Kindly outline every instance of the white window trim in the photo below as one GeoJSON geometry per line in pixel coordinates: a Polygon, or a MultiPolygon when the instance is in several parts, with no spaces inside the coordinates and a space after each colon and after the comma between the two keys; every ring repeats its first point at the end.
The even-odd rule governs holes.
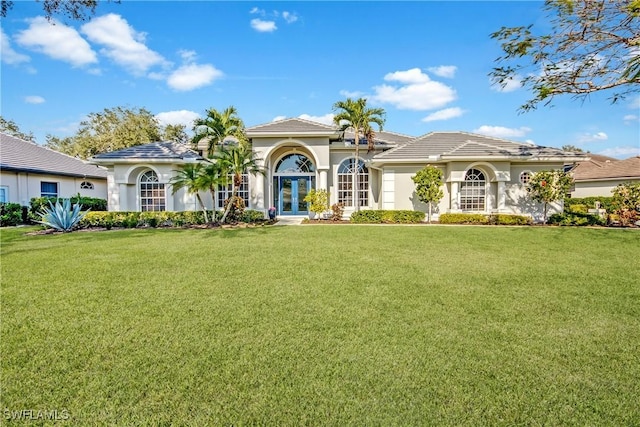
{"type": "MultiPolygon", "coordinates": [[[[363,192],[366,198],[361,200],[365,200],[365,204],[358,206],[361,208],[366,208],[370,207],[371,199],[371,176],[369,168],[368,168],[364,159],[352,156],[344,159],[339,163],[336,169],[335,179],[336,199],[337,204],[341,202],[340,197],[341,193],[349,190],[341,190],[340,183],[340,177],[344,176],[349,178],[347,184],[351,185],[350,196],[351,204],[349,205],[343,202],[345,208],[350,209],[356,209],[355,199],[359,203],[361,199],[359,194],[363,192]],[[343,164],[356,159],[357,167],[359,169],[360,162],[366,171],[357,175],[366,177],[366,183],[367,185],[365,190],[359,190],[354,188],[353,177],[353,171],[351,170],[347,173],[341,173],[340,170],[343,164]]],[[[363,182],[358,179],[359,186],[363,182]]]]}

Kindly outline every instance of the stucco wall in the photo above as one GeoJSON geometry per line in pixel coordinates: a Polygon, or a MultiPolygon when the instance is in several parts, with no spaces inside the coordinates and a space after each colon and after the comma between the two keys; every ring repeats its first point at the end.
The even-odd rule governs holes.
{"type": "Polygon", "coordinates": [[[90,197],[107,199],[107,183],[105,179],[91,178],[70,177],[55,175],[51,175],[28,173],[19,173],[2,171],[0,174],[0,185],[7,188],[8,194],[8,201],[14,203],[18,203],[24,206],[28,206],[31,198],[37,197],[41,197],[41,182],[53,182],[58,184],[58,196],[62,198],[68,198],[79,194],[83,196],[90,197]],[[81,189],[80,186],[83,181],[88,181],[94,185],[94,189],[81,189]]]}
{"type": "MultiPolygon", "coordinates": [[[[576,188],[571,193],[571,197],[575,198],[579,198],[595,196],[601,196],[612,197],[612,190],[617,186],[631,180],[608,180],[606,181],[576,182],[574,186],[576,188]]],[[[636,180],[632,182],[640,182],[640,180],[636,180]]]]}

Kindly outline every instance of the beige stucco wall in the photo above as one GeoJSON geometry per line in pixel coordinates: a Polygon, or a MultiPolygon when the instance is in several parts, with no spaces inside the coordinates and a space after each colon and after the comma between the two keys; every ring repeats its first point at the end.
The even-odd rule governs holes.
{"type": "Polygon", "coordinates": [[[0,171],[0,185],[7,188],[8,194],[8,201],[14,203],[18,203],[24,206],[28,206],[31,198],[37,197],[41,197],[41,182],[54,182],[58,184],[58,195],[62,198],[68,198],[80,194],[83,196],[107,199],[107,183],[105,179],[91,178],[70,177],[55,175],[50,175],[20,172],[18,173],[14,172],[0,171]],[[85,181],[91,182],[94,186],[93,190],[85,189],[80,188],[81,183],[85,181]]]}
{"type": "Polygon", "coordinates": [[[604,196],[608,197],[612,196],[612,190],[617,186],[624,183],[632,181],[633,182],[640,182],[640,180],[609,180],[605,181],[600,181],[576,182],[574,185],[575,189],[571,193],[571,197],[575,198],[579,198],[597,196],[604,196]]]}

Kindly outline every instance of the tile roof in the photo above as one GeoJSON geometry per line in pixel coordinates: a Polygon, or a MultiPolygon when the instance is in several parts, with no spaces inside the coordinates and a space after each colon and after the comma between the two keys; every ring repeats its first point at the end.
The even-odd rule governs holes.
{"type": "Polygon", "coordinates": [[[279,133],[304,134],[317,132],[324,133],[333,133],[337,132],[336,127],[312,121],[299,118],[288,118],[247,128],[246,132],[251,138],[251,134],[256,133],[266,133],[281,134],[279,133]]]}
{"type": "Polygon", "coordinates": [[[412,140],[403,145],[375,156],[375,160],[418,160],[438,156],[449,158],[462,157],[491,157],[500,156],[512,158],[519,157],[524,159],[536,156],[563,157],[574,159],[576,157],[586,157],[586,154],[567,153],[559,149],[517,142],[464,132],[432,132],[412,140]]]}
{"type": "MultiPolygon", "coordinates": [[[[384,131],[374,131],[376,143],[388,144],[395,145],[401,145],[406,143],[416,138],[412,136],[382,130],[384,131]]],[[[345,131],[344,135],[344,139],[349,140],[355,140],[355,133],[351,131],[345,131]]]]}
{"type": "Polygon", "coordinates": [[[608,160],[602,161],[601,156],[593,155],[591,160],[579,162],[577,166],[572,170],[575,182],[605,179],[622,179],[629,178],[640,179],[640,155],[623,160],[608,160]]]}
{"type": "Polygon", "coordinates": [[[99,154],[93,157],[92,160],[114,160],[137,159],[145,160],[160,159],[203,159],[196,151],[192,150],[186,145],[175,142],[155,142],[146,144],[130,147],[115,151],[99,154]]]}
{"type": "Polygon", "coordinates": [[[7,171],[26,172],[78,177],[86,177],[106,179],[107,171],[94,165],[89,164],[79,159],[69,156],[39,145],[33,142],[23,140],[0,132],[0,170],[7,171]]]}

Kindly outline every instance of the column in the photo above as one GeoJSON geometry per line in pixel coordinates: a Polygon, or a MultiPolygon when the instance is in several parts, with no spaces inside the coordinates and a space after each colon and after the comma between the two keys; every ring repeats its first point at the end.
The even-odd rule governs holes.
{"type": "Polygon", "coordinates": [[[266,208],[265,203],[266,195],[264,181],[264,175],[260,174],[256,174],[255,177],[254,197],[249,198],[256,204],[251,208],[258,210],[265,210],[266,208]]]}
{"type": "Polygon", "coordinates": [[[324,169],[319,171],[319,178],[318,189],[322,189],[327,190],[327,171],[328,170],[324,169]]]}
{"type": "Polygon", "coordinates": [[[503,212],[505,208],[506,194],[506,186],[504,181],[498,181],[497,190],[497,206],[498,212],[503,212]]]}
{"type": "Polygon", "coordinates": [[[459,196],[459,182],[454,181],[452,182],[451,183],[451,199],[450,210],[453,212],[459,211],[458,194],[459,196]]]}

